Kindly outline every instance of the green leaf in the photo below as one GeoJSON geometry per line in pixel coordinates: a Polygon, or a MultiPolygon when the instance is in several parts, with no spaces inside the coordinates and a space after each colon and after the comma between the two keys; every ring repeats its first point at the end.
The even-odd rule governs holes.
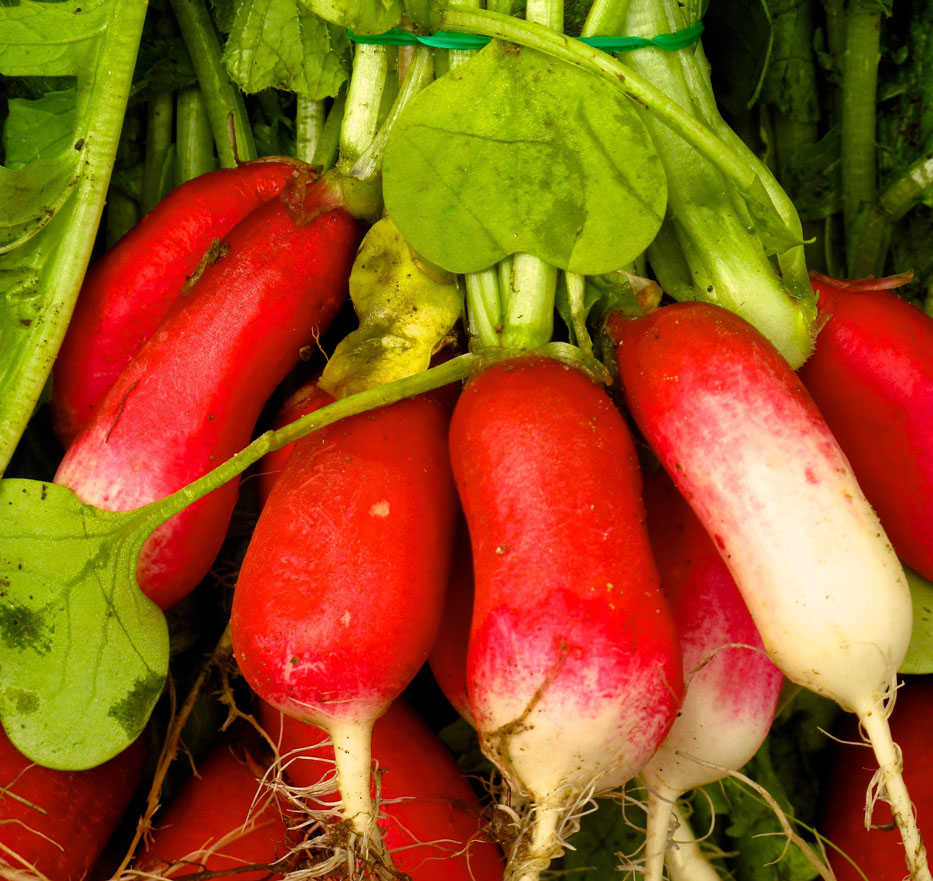
{"type": "MultiPolygon", "coordinates": [[[[24,0],[15,6],[0,6],[0,74],[19,77],[77,77],[77,88],[72,127],[74,140],[61,152],[0,173],[0,202],[5,208],[0,243],[19,246],[0,255],[0,473],[5,468],[44,387],[62,339],[91,254],[109,182],[146,11],[146,5],[135,0],[97,0],[51,3],[24,0]]],[[[62,80],[53,79],[58,91],[62,80]]]]}
{"type": "MultiPolygon", "coordinates": [[[[644,846],[645,811],[641,810],[636,801],[624,807],[614,800],[605,799],[597,802],[599,808],[583,817],[578,831],[570,841],[573,849],[565,852],[561,866],[568,878],[577,881],[635,881],[643,875],[636,865],[643,857],[638,853],[644,846]]],[[[631,793],[635,787],[629,787],[626,792],[631,793]]]]}
{"type": "Polygon", "coordinates": [[[345,28],[349,28],[359,34],[379,34],[399,25],[402,17],[402,0],[301,0],[302,4],[314,14],[327,21],[345,28]]]}
{"type": "Polygon", "coordinates": [[[512,253],[526,252],[573,273],[594,274],[612,271],[634,259],[650,243],[660,226],[666,206],[666,178],[654,146],[632,103],[608,82],[534,51],[494,41],[467,63],[449,72],[415,97],[394,126],[386,150],[383,174],[386,207],[409,244],[428,260],[456,273],[483,270],[512,253]]]}
{"type": "Polygon", "coordinates": [[[0,166],[0,202],[5,209],[0,219],[0,254],[25,243],[43,229],[63,206],[77,183],[78,151],[72,149],[70,153],[55,159],[39,159],[21,168],[14,170],[0,166]]]}
{"type": "Polygon", "coordinates": [[[423,263],[411,250],[390,218],[383,218],[370,229],[362,241],[349,281],[350,295],[361,325],[342,339],[329,359],[320,379],[320,386],[337,398],[380,385],[426,370],[435,351],[450,333],[462,313],[462,298],[454,276],[423,263]]]}
{"type": "Polygon", "coordinates": [[[905,674],[924,674],[933,673],[933,583],[912,570],[905,567],[905,571],[911,591],[914,615],[913,631],[907,654],[898,671],[905,674]]]}
{"type": "Polygon", "coordinates": [[[0,710],[3,726],[17,748],[38,764],[61,769],[81,769],[100,764],[127,747],[140,734],[162,689],[168,669],[168,632],[162,612],[138,589],[135,577],[138,553],[153,527],[150,518],[135,512],[107,512],[82,504],[70,490],[54,484],[11,478],[0,483],[0,710]]]}
{"type": "Polygon", "coordinates": [[[253,93],[269,88],[288,90],[316,100],[335,96],[348,75],[348,40],[344,30],[333,26],[302,9],[297,0],[240,0],[236,8],[236,15],[224,51],[224,60],[231,78],[246,92],[253,93]]]}
{"type": "Polygon", "coordinates": [[[76,88],[50,92],[35,100],[15,98],[9,100],[9,115],[4,125],[3,142],[6,168],[18,169],[37,159],[48,158],[74,153],[74,131],[76,115],[76,88]]]}
{"type": "Polygon", "coordinates": [[[112,0],[69,0],[57,3],[36,2],[36,0],[21,0],[16,6],[0,7],[0,73],[9,76],[49,76],[76,75],[87,60],[87,53],[93,50],[93,44],[105,29],[112,12],[112,0]]]}

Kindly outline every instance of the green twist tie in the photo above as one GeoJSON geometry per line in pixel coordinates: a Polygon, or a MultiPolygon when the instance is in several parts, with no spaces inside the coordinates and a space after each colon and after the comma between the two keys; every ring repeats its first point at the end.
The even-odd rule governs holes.
{"type": "MultiPolygon", "coordinates": [[[[401,29],[392,29],[382,34],[370,35],[360,35],[348,29],[347,33],[352,41],[360,43],[397,46],[421,44],[432,48],[462,50],[472,50],[481,48],[490,42],[490,38],[474,34],[443,31],[428,35],[421,35],[401,29]]],[[[691,46],[699,40],[703,30],[702,22],[698,21],[685,29],[648,38],[637,36],[600,36],[575,38],[583,43],[606,52],[620,52],[651,47],[673,52],[691,46]]]]}

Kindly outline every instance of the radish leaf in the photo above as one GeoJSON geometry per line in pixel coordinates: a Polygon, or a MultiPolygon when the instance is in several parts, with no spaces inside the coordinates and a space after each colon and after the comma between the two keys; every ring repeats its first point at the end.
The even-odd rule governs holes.
{"type": "Polygon", "coordinates": [[[135,577],[138,554],[153,527],[152,516],[138,512],[107,512],[82,504],[71,491],[58,485],[11,478],[0,483],[0,720],[16,747],[34,762],[54,768],[81,769],[102,763],[124,749],[140,734],[162,690],[168,667],[168,632],[163,613],[139,590],[135,577]]]}
{"type": "Polygon", "coordinates": [[[384,193],[388,211],[411,246],[428,260],[456,273],[483,270],[512,253],[528,252],[555,266],[582,274],[608,273],[631,261],[651,242],[660,226],[666,206],[666,180],[660,160],[633,104],[608,82],[532,50],[494,41],[467,63],[453,70],[415,96],[392,129],[384,159],[384,193]]]}

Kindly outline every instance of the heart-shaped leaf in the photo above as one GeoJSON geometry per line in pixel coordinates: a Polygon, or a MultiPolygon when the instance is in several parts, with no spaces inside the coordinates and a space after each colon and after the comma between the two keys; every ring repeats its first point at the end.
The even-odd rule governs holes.
{"type": "Polygon", "coordinates": [[[100,764],[125,748],[140,734],[162,690],[168,667],[169,648],[166,622],[160,610],[140,592],[135,576],[139,551],[157,521],[143,512],[110,513],[82,504],[71,491],[58,485],[10,478],[0,482],[0,718],[9,737],[20,751],[39,764],[60,769],[81,769],[100,764]]]}
{"type": "Polygon", "coordinates": [[[387,209],[411,247],[428,260],[456,273],[483,270],[512,253],[527,252],[566,270],[588,275],[610,272],[633,260],[654,239],[666,208],[666,178],[659,157],[634,105],[608,81],[529,49],[494,41],[467,63],[452,70],[416,96],[393,127],[384,159],[383,182],[387,209]]]}

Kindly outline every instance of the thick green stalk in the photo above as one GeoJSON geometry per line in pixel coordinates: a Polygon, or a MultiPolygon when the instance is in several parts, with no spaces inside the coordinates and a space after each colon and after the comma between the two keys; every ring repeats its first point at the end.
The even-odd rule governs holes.
{"type": "Polygon", "coordinates": [[[256,148],[242,96],[230,81],[222,60],[220,44],[205,0],[171,0],[171,4],[180,28],[204,97],[220,164],[224,168],[236,167],[237,162],[256,158],[256,148]]]}
{"type": "Polygon", "coordinates": [[[876,100],[880,41],[881,7],[879,0],[852,0],[847,16],[842,95],[842,185],[847,264],[851,271],[857,261],[855,246],[860,213],[874,202],[876,178],[875,138],[876,134],[876,100]]]}
{"type": "Polygon", "coordinates": [[[180,184],[216,169],[213,138],[205,104],[200,88],[191,88],[179,93],[176,102],[176,183],[180,184]]]}
{"type": "Polygon", "coordinates": [[[323,102],[299,95],[297,99],[296,118],[295,126],[296,130],[296,158],[313,165],[315,156],[323,134],[325,122],[323,102]]]}
{"type": "MultiPolygon", "coordinates": [[[[811,348],[810,314],[794,301],[774,269],[767,252],[749,221],[748,210],[740,210],[731,196],[728,181],[685,140],[649,112],[644,116],[666,170],[668,182],[668,216],[693,280],[693,292],[682,289],[682,260],[674,266],[678,289],[669,292],[687,299],[700,299],[720,305],[741,315],[763,333],[795,368],[805,360],[811,348]]],[[[643,49],[628,54],[627,61],[640,75],[662,89],[669,96],[670,104],[695,109],[702,117],[719,119],[706,80],[697,64],[655,49],[643,49]]],[[[649,36],[671,28],[668,13],[655,0],[632,0],[624,32],[649,36]]],[[[756,163],[737,142],[732,149],[754,173],[756,163]]],[[[719,137],[732,140],[724,123],[717,124],[719,137]]],[[[666,268],[653,263],[656,272],[663,281],[666,268]]],[[[758,174],[760,183],[771,176],[758,174]]],[[[663,253],[654,248],[653,257],[663,253]]]]}
{"type": "Polygon", "coordinates": [[[311,163],[325,170],[331,168],[337,160],[340,131],[342,124],[346,98],[346,92],[342,89],[333,102],[325,120],[311,163]]]}
{"type": "Polygon", "coordinates": [[[147,214],[162,198],[162,188],[163,172],[172,142],[173,129],[174,95],[167,90],[155,94],[150,102],[147,122],[145,159],[141,192],[141,212],[147,214]]]}
{"type": "Polygon", "coordinates": [[[388,73],[389,62],[387,47],[379,45],[358,43],[355,49],[353,71],[348,89],[340,135],[339,148],[341,166],[351,167],[371,145],[378,129],[381,103],[388,73]]]}
{"type": "Polygon", "coordinates": [[[362,181],[372,181],[380,175],[385,150],[392,127],[410,101],[432,80],[434,71],[433,50],[427,47],[419,46],[414,51],[406,68],[405,76],[397,95],[386,117],[364,151],[349,170],[351,176],[362,181]]]}
{"type": "MultiPolygon", "coordinates": [[[[510,284],[503,292],[504,315],[500,342],[503,347],[515,349],[534,349],[549,341],[553,333],[553,318],[557,287],[557,269],[531,254],[520,253],[513,256],[510,284]]],[[[563,32],[563,4],[558,0],[529,0],[526,4],[526,20],[557,32],[563,32]]]]}
{"type": "Polygon", "coordinates": [[[854,258],[851,264],[851,275],[856,278],[871,275],[878,275],[883,273],[891,226],[906,214],[911,208],[920,203],[933,187],[933,157],[924,157],[917,161],[899,178],[884,191],[876,202],[867,211],[858,227],[854,248],[854,258]]]}

